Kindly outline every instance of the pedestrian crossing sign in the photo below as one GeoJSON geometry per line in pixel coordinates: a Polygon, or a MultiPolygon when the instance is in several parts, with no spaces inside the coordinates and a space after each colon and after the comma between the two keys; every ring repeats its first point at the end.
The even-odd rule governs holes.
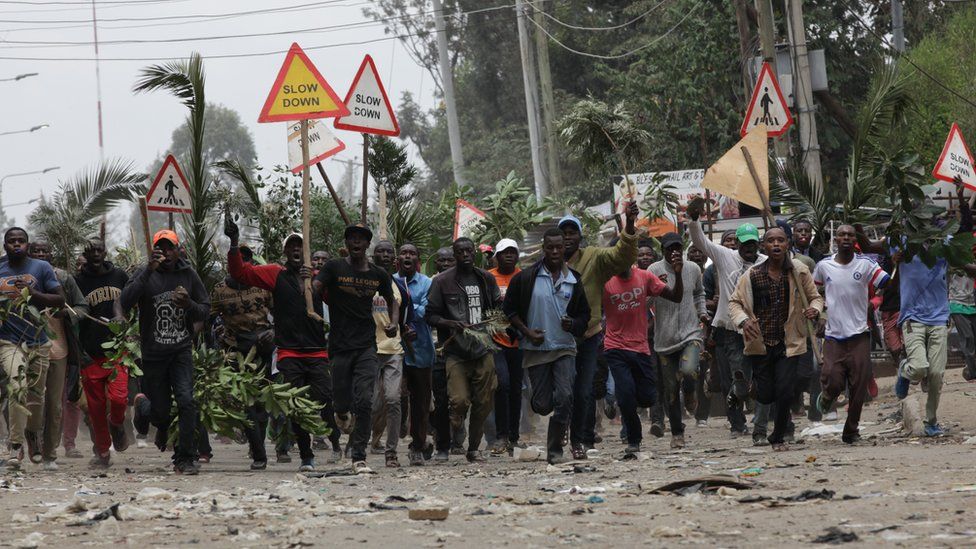
{"type": "Polygon", "coordinates": [[[192,213],[192,203],[189,185],[180,168],[174,156],[170,154],[166,158],[160,170],[154,180],[147,195],[147,210],[188,214],[192,213]]]}
{"type": "Polygon", "coordinates": [[[784,134],[794,122],[787,103],[782,93],[777,80],[768,63],[763,63],[755,85],[746,115],[740,130],[740,137],[745,137],[755,126],[766,125],[768,137],[775,137],[784,134]]]}

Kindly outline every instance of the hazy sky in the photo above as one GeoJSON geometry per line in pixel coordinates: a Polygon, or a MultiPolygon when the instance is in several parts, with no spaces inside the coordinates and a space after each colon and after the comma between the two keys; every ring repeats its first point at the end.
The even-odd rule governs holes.
{"type": "MultiPolygon", "coordinates": [[[[238,111],[253,136],[259,161],[266,166],[287,162],[285,123],[258,124],[257,117],[284,57],[284,53],[240,58],[208,58],[212,56],[286,51],[293,41],[300,44],[340,97],[344,96],[365,54],[371,53],[395,105],[402,91],[410,91],[426,105],[432,104],[433,81],[410,59],[400,42],[384,35],[383,26],[363,17],[361,9],[371,3],[364,0],[108,0],[97,2],[105,158],[129,158],[142,171],[167,150],[173,130],[184,121],[186,109],[168,93],[133,94],[131,90],[141,67],[197,52],[205,56],[207,102],[220,103],[238,111]],[[195,17],[273,9],[277,11],[233,17],[209,18],[195,17]],[[280,33],[275,35],[213,39],[220,36],[280,33]]],[[[0,136],[0,176],[59,166],[56,172],[11,178],[4,182],[2,199],[8,216],[23,224],[32,205],[15,205],[56,190],[60,180],[99,163],[96,88],[91,2],[84,0],[0,0],[0,79],[34,71],[40,75],[15,82],[0,82],[0,132],[19,130],[46,123],[52,127],[32,133],[0,136]],[[81,43],[77,45],[51,45],[51,41],[81,43]],[[59,60],[27,60],[10,58],[54,58],[59,60]]],[[[348,148],[336,158],[353,158],[362,147],[359,134],[335,131],[348,148]]],[[[325,165],[333,181],[344,173],[344,166],[328,160],[325,165]]]]}

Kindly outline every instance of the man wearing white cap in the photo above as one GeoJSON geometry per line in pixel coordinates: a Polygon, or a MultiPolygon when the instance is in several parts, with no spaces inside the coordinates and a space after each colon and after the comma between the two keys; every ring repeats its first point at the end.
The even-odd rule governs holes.
{"type": "MultiPolygon", "coordinates": [[[[519,427],[521,415],[523,371],[522,364],[522,356],[517,340],[508,333],[495,335],[495,341],[499,348],[494,354],[494,361],[498,383],[494,396],[496,435],[496,442],[491,453],[499,454],[512,452],[519,439],[519,427]]],[[[510,282],[514,276],[521,271],[518,265],[520,252],[516,240],[505,238],[497,243],[494,256],[497,267],[487,271],[494,276],[503,300],[510,282]]]]}

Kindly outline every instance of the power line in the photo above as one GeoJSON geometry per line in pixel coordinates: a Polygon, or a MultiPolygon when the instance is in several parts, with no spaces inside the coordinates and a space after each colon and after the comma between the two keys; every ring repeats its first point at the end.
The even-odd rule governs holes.
{"type": "Polygon", "coordinates": [[[529,19],[536,27],[557,44],[563,48],[573,53],[587,57],[606,60],[615,60],[630,56],[651,47],[662,40],[683,24],[685,21],[701,7],[702,3],[699,1],[688,11],[686,15],[667,31],[650,42],[627,52],[614,55],[604,55],[591,53],[577,50],[568,46],[556,38],[543,27],[531,19],[529,19]]]}
{"type": "MultiPolygon", "coordinates": [[[[403,39],[423,35],[436,34],[436,31],[426,31],[385,36],[380,38],[304,47],[305,51],[311,51],[349,46],[356,46],[397,39],[403,39]]],[[[94,57],[45,57],[23,56],[0,56],[0,60],[33,61],[71,61],[76,62],[95,61],[94,57]]],[[[284,54],[289,50],[275,50],[270,51],[228,54],[206,55],[202,57],[206,59],[230,59],[260,57],[284,54]]],[[[124,61],[151,62],[181,60],[189,60],[190,56],[171,56],[167,57],[101,57],[100,61],[124,61]]],[[[461,12],[453,15],[456,17],[514,8],[514,4],[461,12]]],[[[434,12],[423,12],[413,15],[392,17],[376,21],[372,24],[398,19],[407,19],[433,13],[434,12]]],[[[360,25],[370,22],[356,23],[360,25]]],[[[106,43],[99,41],[100,45],[106,43]]]]}
{"type": "Polygon", "coordinates": [[[859,25],[875,37],[891,50],[896,58],[902,58],[927,78],[943,89],[972,107],[976,108],[976,103],[950,87],[918,65],[904,52],[899,53],[885,37],[879,34],[873,29],[862,21],[859,14],[852,9],[849,3],[845,1],[844,5],[848,12],[852,14],[859,25]]]}
{"type": "MultiPolygon", "coordinates": [[[[624,23],[616,25],[604,27],[590,27],[578,26],[566,23],[553,16],[544,10],[539,10],[541,14],[558,24],[564,27],[575,30],[594,31],[610,31],[619,29],[628,26],[645,18],[666,2],[669,0],[661,0],[661,1],[643,13],[632,19],[624,23]]],[[[531,1],[527,2],[535,7],[535,2],[531,1]]]]}
{"type": "MultiPolygon", "coordinates": [[[[335,7],[349,7],[342,5],[335,5],[348,0],[326,0],[317,2],[296,5],[236,12],[207,14],[196,14],[138,17],[99,18],[99,23],[106,22],[132,22],[218,18],[243,16],[284,11],[289,11],[335,7]]],[[[14,20],[0,19],[0,23],[9,24],[77,24],[86,26],[92,24],[92,18],[85,19],[69,19],[57,20],[49,19],[27,20],[14,20]]],[[[370,2],[358,2],[350,6],[366,4],[370,2]]]]}
{"type": "MultiPolygon", "coordinates": [[[[100,46],[143,44],[177,43],[263,37],[296,34],[344,30],[381,25],[391,21],[417,18],[434,13],[432,9],[412,15],[395,16],[372,21],[366,21],[333,25],[329,26],[256,33],[194,37],[187,37],[160,39],[140,39],[106,40],[99,41],[100,46]]],[[[90,46],[95,43],[91,41],[45,41],[9,40],[2,42],[10,47],[63,47],[90,46]]],[[[478,9],[460,13],[455,16],[466,16],[481,13],[513,8],[515,4],[478,9]]]]}

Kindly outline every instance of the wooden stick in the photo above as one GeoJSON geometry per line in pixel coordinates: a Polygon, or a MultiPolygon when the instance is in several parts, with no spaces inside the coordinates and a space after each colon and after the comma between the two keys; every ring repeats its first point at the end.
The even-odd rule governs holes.
{"type": "Polygon", "coordinates": [[[344,208],[342,202],[332,184],[320,161],[316,165],[320,174],[324,181],[337,207],[339,213],[347,226],[352,224],[349,217],[344,208]]]}
{"type": "Polygon", "coordinates": [[[153,254],[152,236],[150,230],[148,215],[147,202],[145,197],[139,197],[139,210],[141,218],[147,253],[147,261],[151,259],[153,254]]]}
{"type": "Polygon", "coordinates": [[[387,218],[387,208],[386,191],[385,187],[381,185],[379,188],[379,234],[380,239],[388,239],[387,218]]]}
{"type": "MultiPolygon", "coordinates": [[[[300,122],[302,157],[303,161],[302,180],[302,198],[303,264],[307,266],[311,264],[310,239],[311,235],[310,220],[310,181],[308,135],[308,120],[303,118],[300,122]]],[[[304,290],[308,316],[315,318],[320,316],[314,311],[311,284],[311,279],[305,279],[304,283],[305,291],[304,290]]]]}
{"type": "MultiPolygon", "coordinates": [[[[770,226],[776,227],[775,217],[773,216],[768,198],[756,171],[751,155],[747,148],[743,146],[741,150],[744,156],[756,188],[758,194],[762,202],[764,225],[767,231],[770,226]]],[[[822,365],[822,350],[818,348],[816,334],[812,321],[806,318],[806,323],[808,334],[814,354],[815,360],[822,365]]],[[[795,269],[790,269],[791,278],[800,299],[801,306],[804,311],[809,307],[809,302],[804,292],[795,269]]],[[[787,259],[792,260],[788,254],[787,259]]]]}
{"type": "Polygon", "coordinates": [[[369,164],[368,160],[369,152],[369,135],[363,132],[363,171],[362,184],[361,207],[361,221],[363,225],[367,225],[368,182],[369,172],[369,164]]]}

